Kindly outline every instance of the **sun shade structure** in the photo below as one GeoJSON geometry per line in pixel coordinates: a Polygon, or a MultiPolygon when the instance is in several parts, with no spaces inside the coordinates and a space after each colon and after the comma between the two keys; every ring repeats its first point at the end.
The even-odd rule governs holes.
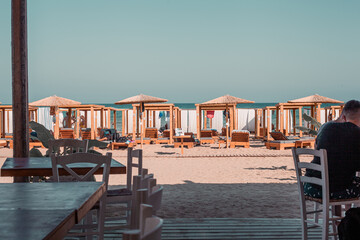
{"type": "Polygon", "coordinates": [[[219,104],[217,105],[226,104],[233,104],[250,103],[254,103],[254,101],[252,101],[228,95],[224,95],[224,96],[216,98],[212,100],[203,103],[200,105],[212,105],[219,104]]]}
{"type": "Polygon", "coordinates": [[[81,104],[80,102],[65,98],[59,97],[55,95],[30,103],[29,105],[34,106],[46,106],[51,107],[66,106],[75,105],[79,105],[81,104]]]}
{"type": "Polygon", "coordinates": [[[209,101],[199,104],[196,105],[197,109],[198,122],[197,124],[198,128],[198,132],[197,136],[200,140],[201,117],[201,110],[225,110],[226,112],[226,147],[228,147],[229,137],[229,133],[228,129],[230,124],[230,130],[232,131],[233,130],[235,125],[236,125],[236,121],[234,121],[235,117],[235,114],[236,104],[249,103],[254,103],[254,101],[252,101],[236,97],[229,95],[226,95],[219,97],[209,101]],[[229,112],[229,107],[230,109],[230,114],[229,112]],[[229,113],[230,115],[230,119],[229,118],[229,113]]]}
{"type": "Polygon", "coordinates": [[[313,95],[297,99],[288,101],[288,103],[343,103],[343,101],[341,101],[333,99],[316,94],[314,95],[313,95]]]}
{"type": "MultiPolygon", "coordinates": [[[[140,115],[139,113],[141,129],[140,131],[142,133],[140,134],[141,148],[143,144],[144,130],[144,125],[145,125],[143,116],[144,108],[144,103],[156,103],[167,102],[168,100],[166,99],[150,96],[142,94],[140,94],[138,95],[121,100],[122,101],[115,102],[115,104],[120,104],[118,105],[125,104],[139,104],[140,115]]],[[[133,137],[134,135],[134,128],[133,130],[133,137]]],[[[133,112],[135,118],[135,112],[133,112]]]]}

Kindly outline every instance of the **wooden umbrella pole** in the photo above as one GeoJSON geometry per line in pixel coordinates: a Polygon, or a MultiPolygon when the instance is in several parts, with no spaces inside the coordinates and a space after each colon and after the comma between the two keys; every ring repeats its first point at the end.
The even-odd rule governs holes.
{"type": "Polygon", "coordinates": [[[226,148],[228,148],[228,143],[229,139],[228,128],[229,127],[228,124],[229,126],[228,121],[228,104],[226,104],[226,148]]]}
{"type": "Polygon", "coordinates": [[[143,123],[144,125],[143,120],[143,113],[142,108],[143,110],[142,106],[143,104],[144,103],[140,102],[140,110],[139,108],[140,112],[140,132],[141,148],[143,148],[143,127],[144,129],[143,123]]]}

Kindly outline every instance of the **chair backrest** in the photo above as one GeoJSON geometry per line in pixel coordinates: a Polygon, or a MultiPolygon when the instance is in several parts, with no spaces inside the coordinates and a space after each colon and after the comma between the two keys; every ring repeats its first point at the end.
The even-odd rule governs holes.
{"type": "Polygon", "coordinates": [[[249,132],[245,130],[244,131],[242,130],[234,130],[232,133],[231,137],[231,141],[236,142],[249,142],[249,132]]]}
{"type": "Polygon", "coordinates": [[[108,186],[108,182],[111,164],[112,153],[107,153],[105,156],[96,154],[88,153],[74,153],[74,154],[63,156],[57,156],[54,154],[51,155],[52,165],[52,171],[54,179],[58,182],[60,181],[59,176],[59,166],[60,166],[73,177],[78,181],[90,181],[95,172],[101,167],[103,167],[103,177],[102,181],[108,186]],[[76,163],[91,163],[91,166],[89,165],[90,170],[84,175],[78,175],[71,167],[76,163]]]}
{"type": "Polygon", "coordinates": [[[271,137],[275,140],[290,140],[281,132],[270,132],[271,137]]]}
{"type": "Polygon", "coordinates": [[[152,215],[152,206],[144,204],[141,204],[140,207],[139,228],[138,230],[126,231],[123,234],[123,239],[126,240],[132,240],[136,239],[143,240],[161,240],[161,232],[162,230],[163,220],[160,218],[152,215]]]}
{"type": "Polygon", "coordinates": [[[127,181],[126,188],[129,190],[131,190],[132,186],[132,180],[133,176],[132,169],[134,167],[138,169],[138,171],[137,175],[141,175],[142,173],[142,160],[143,154],[142,149],[138,149],[134,150],[132,147],[128,147],[127,166],[127,181]],[[138,159],[137,164],[135,161],[134,163],[134,158],[136,158],[138,159]]]}
{"type": "Polygon", "coordinates": [[[74,137],[74,130],[71,128],[63,128],[59,130],[59,138],[64,139],[73,139],[74,137]]]}
{"type": "Polygon", "coordinates": [[[87,139],[91,139],[91,131],[89,130],[83,130],[79,131],[81,132],[81,137],[83,140],[87,139]]]}
{"type": "Polygon", "coordinates": [[[50,139],[48,142],[50,154],[54,153],[57,155],[67,155],[72,154],[78,152],[87,152],[88,148],[88,140],[67,139],[50,139]]]}
{"type": "Polygon", "coordinates": [[[298,189],[300,194],[301,210],[304,211],[306,210],[305,206],[304,183],[309,183],[321,186],[322,190],[322,204],[329,205],[329,191],[328,176],[328,172],[327,153],[325,149],[316,150],[312,149],[296,148],[292,148],[292,151],[297,179],[298,185],[298,189]],[[305,156],[320,157],[320,164],[317,164],[306,161],[301,161],[300,156],[305,156]],[[305,170],[310,170],[319,171],[321,174],[321,178],[305,176],[304,173],[305,170]]]}
{"type": "Polygon", "coordinates": [[[201,138],[206,137],[210,137],[210,139],[213,135],[212,134],[212,130],[201,130],[200,132],[200,136],[201,138]]]}
{"type": "Polygon", "coordinates": [[[146,128],[145,131],[145,138],[158,138],[158,129],[156,128],[146,128]]]}

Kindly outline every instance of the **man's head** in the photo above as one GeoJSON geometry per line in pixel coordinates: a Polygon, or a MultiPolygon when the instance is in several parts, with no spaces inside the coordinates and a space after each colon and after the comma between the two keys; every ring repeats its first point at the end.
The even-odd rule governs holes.
{"type": "Polygon", "coordinates": [[[356,100],[349,100],[345,105],[342,112],[342,117],[345,122],[351,122],[359,126],[360,128],[360,102],[356,100]]]}

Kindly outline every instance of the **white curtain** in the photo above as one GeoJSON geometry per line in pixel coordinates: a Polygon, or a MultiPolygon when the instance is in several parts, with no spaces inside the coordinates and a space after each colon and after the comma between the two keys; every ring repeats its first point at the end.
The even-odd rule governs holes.
{"type": "Polygon", "coordinates": [[[197,132],[197,128],[196,119],[197,121],[196,114],[196,110],[188,110],[188,132],[192,132],[195,133],[197,132]]]}
{"type": "Polygon", "coordinates": [[[224,125],[224,122],[223,111],[214,111],[214,118],[212,120],[212,129],[216,129],[217,131],[221,133],[221,130],[224,125]]]}
{"type": "Polygon", "coordinates": [[[181,110],[181,127],[183,131],[188,132],[188,110],[181,110]]]}
{"type": "Polygon", "coordinates": [[[53,131],[54,129],[53,116],[50,115],[50,107],[39,107],[37,111],[38,113],[38,123],[39,123],[45,126],[45,128],[46,128],[53,131]]]}
{"type": "Polygon", "coordinates": [[[243,130],[254,131],[255,129],[255,113],[254,109],[236,109],[239,111],[237,112],[238,118],[238,124],[237,129],[239,130],[243,130]]]}

